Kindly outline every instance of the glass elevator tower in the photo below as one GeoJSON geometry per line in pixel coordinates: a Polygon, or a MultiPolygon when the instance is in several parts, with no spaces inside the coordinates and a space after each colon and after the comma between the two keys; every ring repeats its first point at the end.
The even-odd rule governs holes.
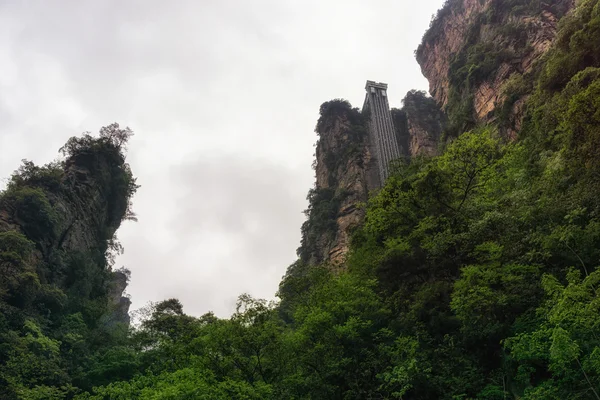
{"type": "Polygon", "coordinates": [[[367,81],[365,87],[366,91],[366,95],[363,107],[363,112],[369,112],[369,133],[372,147],[375,151],[375,157],[377,160],[381,185],[384,185],[389,173],[389,165],[391,161],[400,158],[400,149],[397,141],[387,96],[387,84],[373,81],[367,81]]]}

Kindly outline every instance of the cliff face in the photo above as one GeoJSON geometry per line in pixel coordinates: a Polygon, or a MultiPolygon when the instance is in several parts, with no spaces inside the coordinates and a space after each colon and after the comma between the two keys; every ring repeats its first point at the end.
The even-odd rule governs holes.
{"type": "Polygon", "coordinates": [[[130,322],[129,310],[131,305],[131,301],[127,294],[125,296],[125,291],[128,285],[129,279],[128,271],[117,270],[112,273],[108,295],[109,302],[111,306],[111,312],[104,316],[104,322],[108,324],[121,323],[129,324],[130,322]]]}
{"type": "Polygon", "coordinates": [[[442,134],[446,125],[446,116],[437,105],[434,99],[428,96],[425,92],[413,90],[408,92],[403,101],[403,106],[401,110],[396,109],[392,110],[392,114],[399,144],[405,156],[412,157],[421,155],[426,156],[434,156],[438,154],[438,148],[442,134]]]}
{"type": "Polygon", "coordinates": [[[478,18],[491,4],[491,0],[482,1],[476,0],[464,0],[452,2],[457,3],[458,7],[447,4],[444,8],[448,9],[444,12],[440,11],[425,35],[422,44],[417,50],[417,59],[423,74],[429,80],[429,92],[441,106],[446,106],[448,101],[449,79],[449,68],[453,55],[459,52],[467,43],[467,33],[478,18]]]}
{"type": "Polygon", "coordinates": [[[321,115],[316,130],[319,136],[316,151],[315,169],[316,173],[315,188],[310,191],[308,197],[310,204],[307,213],[308,219],[302,229],[303,236],[302,245],[298,252],[302,261],[311,265],[327,262],[335,266],[341,265],[348,250],[351,230],[363,221],[364,211],[359,205],[367,201],[369,191],[379,187],[378,171],[372,155],[366,125],[366,121],[358,110],[351,108],[350,104],[341,100],[334,100],[321,105],[321,115]]]}
{"type": "MultiPolygon", "coordinates": [[[[432,22],[416,52],[416,57],[425,76],[429,81],[431,98],[424,92],[411,90],[403,100],[403,108],[392,111],[397,139],[404,157],[437,156],[441,141],[459,135],[480,123],[495,122],[508,137],[513,137],[520,128],[524,105],[532,89],[532,77],[539,71],[536,62],[548,51],[555,39],[559,20],[574,7],[574,0],[555,0],[547,3],[531,0],[448,0],[432,22]]],[[[303,228],[303,242],[298,252],[302,262],[311,265],[327,262],[336,265],[343,264],[352,229],[361,223],[364,216],[357,204],[366,202],[369,191],[380,186],[363,115],[346,102],[336,100],[322,104],[317,131],[319,137],[315,160],[316,186],[309,194],[310,206],[307,212],[308,219],[303,228]]]]}
{"type": "MultiPolygon", "coordinates": [[[[549,49],[556,35],[558,20],[574,6],[574,0],[556,0],[545,3],[522,0],[450,0],[437,14],[416,53],[417,59],[424,75],[429,81],[431,95],[448,114],[461,114],[456,117],[469,123],[486,122],[494,119],[496,110],[507,98],[504,85],[513,74],[523,75],[531,72],[535,61],[549,49]]],[[[510,114],[519,115],[523,101],[512,99],[514,107],[510,114]]],[[[459,124],[454,127],[457,131],[465,127],[459,124]]]]}
{"type": "Polygon", "coordinates": [[[46,290],[57,290],[66,294],[75,289],[79,297],[104,303],[98,308],[118,316],[118,322],[128,322],[127,314],[130,300],[122,295],[127,285],[120,273],[110,272],[110,256],[121,249],[113,236],[123,220],[130,216],[129,199],[137,187],[121,151],[120,143],[129,133],[114,124],[104,129],[102,138],[93,138],[87,135],[81,138],[71,138],[64,148],[66,161],[41,167],[27,161],[14,175],[5,192],[0,194],[0,234],[18,234],[33,245],[28,261],[38,287],[32,289],[31,298],[39,297],[36,301],[43,302],[46,290]]]}
{"type": "MultiPolygon", "coordinates": [[[[321,115],[316,128],[319,138],[316,148],[314,167],[316,174],[315,186],[308,194],[309,208],[305,212],[308,217],[302,228],[302,243],[297,252],[303,264],[312,265],[328,263],[334,267],[342,266],[349,248],[351,232],[364,221],[364,209],[360,205],[366,203],[371,192],[381,187],[379,173],[368,129],[367,116],[343,100],[334,100],[321,105],[321,115]]],[[[392,110],[392,116],[401,153],[407,157],[420,155],[431,156],[436,155],[440,138],[445,125],[445,117],[433,99],[422,92],[410,91],[404,99],[404,107],[400,110],[392,110]]]]}

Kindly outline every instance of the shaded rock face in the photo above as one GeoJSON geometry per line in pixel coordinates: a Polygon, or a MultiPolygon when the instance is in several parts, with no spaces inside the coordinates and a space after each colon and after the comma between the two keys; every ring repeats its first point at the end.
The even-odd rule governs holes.
{"type": "MultiPolygon", "coordinates": [[[[108,193],[104,192],[94,173],[84,166],[78,164],[76,160],[69,160],[66,164],[63,185],[71,189],[67,192],[62,190],[59,195],[51,192],[47,194],[59,214],[61,223],[59,229],[59,242],[56,243],[56,247],[69,251],[80,251],[84,252],[97,247],[106,240],[112,238],[121,223],[121,219],[111,217],[112,211],[107,200],[108,193]]],[[[98,169],[108,168],[102,166],[98,169]]]]}
{"type": "Polygon", "coordinates": [[[109,294],[109,300],[112,306],[112,312],[105,317],[106,323],[110,324],[119,323],[123,323],[129,325],[130,321],[129,310],[131,305],[131,301],[129,297],[125,295],[125,291],[128,285],[129,277],[125,272],[118,270],[112,273],[112,279],[110,283],[109,294]]]}
{"type": "Polygon", "coordinates": [[[403,108],[392,112],[398,140],[405,156],[409,157],[420,156],[433,156],[438,155],[438,149],[442,134],[445,128],[446,122],[446,116],[437,105],[434,99],[428,96],[425,92],[413,90],[407,93],[403,101],[403,108]]]}
{"type": "MultiPolygon", "coordinates": [[[[99,159],[94,160],[96,164],[93,169],[85,165],[90,161],[82,157],[74,157],[66,161],[64,185],[70,187],[69,196],[55,196],[54,201],[54,207],[61,211],[63,223],[60,236],[61,240],[56,246],[68,252],[73,251],[85,252],[91,249],[105,246],[106,241],[111,239],[119,227],[125,215],[126,207],[122,199],[110,200],[110,194],[105,189],[111,185],[104,181],[116,178],[97,172],[110,170],[109,165],[105,165],[106,160],[99,159]]],[[[109,306],[111,310],[107,316],[112,323],[123,323],[129,325],[130,320],[129,313],[131,301],[124,293],[128,284],[129,277],[123,272],[117,270],[111,274],[111,280],[109,284],[109,306]]]]}
{"type": "Polygon", "coordinates": [[[371,169],[373,172],[371,180],[367,178],[368,174],[366,168],[373,160],[370,147],[365,141],[366,138],[357,138],[353,137],[347,115],[339,115],[329,128],[320,133],[321,139],[317,147],[316,188],[321,189],[331,188],[340,199],[339,207],[335,221],[337,228],[334,235],[322,235],[319,241],[319,254],[315,254],[310,263],[316,263],[326,261],[334,265],[341,265],[348,250],[351,229],[361,223],[364,217],[364,210],[356,206],[367,201],[369,189],[375,189],[375,184],[369,184],[375,176],[378,176],[376,166],[371,169]],[[355,153],[346,158],[342,151],[349,146],[356,146],[355,153]],[[335,165],[326,162],[326,157],[334,157],[342,161],[335,165]]]}
{"type": "Polygon", "coordinates": [[[364,220],[364,210],[361,204],[367,201],[369,192],[380,187],[379,176],[366,128],[366,121],[357,109],[351,109],[348,105],[321,119],[317,127],[318,139],[315,165],[316,181],[313,193],[324,194],[323,199],[315,195],[307,223],[303,228],[303,245],[299,252],[303,261],[311,265],[327,262],[334,268],[341,268],[349,248],[351,233],[364,220]],[[323,226],[324,218],[316,215],[321,206],[326,203],[329,208],[327,215],[329,224],[323,226]],[[313,217],[319,224],[310,224],[313,217]],[[302,258],[302,248],[305,254],[302,258]]]}
{"type": "MultiPolygon", "coordinates": [[[[27,221],[23,221],[14,205],[4,200],[0,201],[0,232],[17,231],[35,243],[33,265],[50,265],[56,259],[64,259],[76,254],[85,254],[89,259],[98,260],[96,267],[105,270],[109,267],[102,260],[116,231],[125,217],[129,199],[115,192],[123,180],[124,162],[116,165],[113,150],[116,155],[121,150],[108,148],[107,155],[85,150],[68,158],[61,166],[60,179],[52,185],[47,186],[34,181],[25,181],[24,188],[36,190],[48,202],[53,214],[53,226],[44,237],[32,237],[27,228],[27,221]]],[[[128,310],[131,303],[128,297],[123,296],[127,283],[122,272],[107,272],[109,277],[106,283],[109,289],[108,306],[110,318],[129,324],[128,310]]],[[[60,279],[61,274],[57,273],[52,282],[62,289],[66,289],[69,284],[60,279]]]]}
{"type": "MultiPolygon", "coordinates": [[[[88,169],[77,164],[75,160],[67,160],[60,186],[55,189],[44,188],[44,193],[56,214],[55,239],[46,241],[44,253],[50,250],[58,250],[86,252],[92,249],[104,246],[104,242],[112,237],[120,225],[121,219],[111,217],[107,195],[96,180],[94,174],[88,169]]],[[[0,231],[10,230],[23,231],[20,220],[9,208],[0,209],[0,231]]]]}
{"type": "Polygon", "coordinates": [[[448,99],[449,82],[448,73],[453,55],[459,52],[466,44],[468,31],[479,15],[489,7],[492,1],[488,0],[482,2],[478,0],[461,0],[458,6],[448,4],[449,11],[444,17],[433,22],[428,32],[432,37],[424,42],[417,50],[417,60],[421,67],[422,72],[429,82],[429,92],[441,107],[446,106],[448,99]],[[434,29],[436,33],[431,33],[434,29]]]}
{"type": "MultiPolygon", "coordinates": [[[[362,205],[366,203],[370,194],[382,186],[375,153],[372,135],[368,135],[368,115],[352,108],[346,101],[334,100],[321,105],[321,115],[316,130],[319,136],[316,148],[315,161],[316,182],[308,197],[310,204],[307,213],[308,219],[302,229],[303,238],[298,253],[302,262],[309,265],[328,263],[334,268],[342,268],[348,251],[353,230],[364,221],[365,213],[362,205]]],[[[433,99],[421,91],[410,91],[405,98],[402,110],[392,109],[392,117],[401,154],[406,157],[421,155],[430,156],[436,155],[446,118],[433,99]]]]}
{"type": "MultiPolygon", "coordinates": [[[[456,0],[448,2],[432,23],[417,51],[417,59],[424,75],[429,81],[429,91],[442,109],[446,109],[451,98],[451,90],[462,90],[459,96],[472,96],[472,117],[475,123],[491,121],[494,117],[494,111],[507,99],[502,86],[512,74],[526,74],[532,71],[535,61],[549,49],[555,38],[559,19],[574,6],[574,0],[556,0],[543,3],[536,7],[525,1],[504,2],[500,0],[456,0]],[[465,70],[476,71],[480,76],[453,74],[453,68],[459,70],[465,63],[459,64],[461,56],[474,64],[466,66],[465,70]],[[477,47],[481,48],[481,54],[494,54],[495,60],[478,59],[477,47]]],[[[511,114],[513,121],[513,128],[519,125],[521,108],[518,104],[511,114]]]]}

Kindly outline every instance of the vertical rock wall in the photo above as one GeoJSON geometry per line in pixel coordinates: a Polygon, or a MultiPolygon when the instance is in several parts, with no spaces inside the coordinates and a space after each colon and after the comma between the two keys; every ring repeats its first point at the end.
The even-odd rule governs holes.
{"type": "MultiPolygon", "coordinates": [[[[452,109],[453,103],[468,98],[470,110],[462,110],[473,123],[488,122],[494,119],[496,109],[503,104],[507,97],[503,86],[513,74],[525,75],[533,70],[534,64],[549,48],[555,39],[558,20],[574,6],[574,0],[557,0],[539,3],[523,0],[504,1],[500,0],[450,0],[433,21],[416,53],[422,72],[429,82],[430,92],[441,108],[452,114],[457,108],[452,109]]],[[[517,105],[511,114],[519,116],[522,103],[512,99],[517,105]]],[[[521,121],[514,121],[512,125],[518,125],[521,121]]]]}
{"type": "Polygon", "coordinates": [[[408,92],[403,100],[403,106],[401,110],[395,111],[396,119],[395,123],[401,145],[406,147],[406,156],[410,157],[421,156],[433,156],[438,155],[438,150],[442,135],[446,125],[446,116],[437,105],[434,99],[428,96],[425,92],[413,90],[408,92]]]}
{"type": "Polygon", "coordinates": [[[321,117],[316,130],[319,136],[316,151],[316,160],[315,164],[316,178],[315,187],[309,195],[310,205],[307,222],[303,225],[303,242],[298,254],[305,263],[313,265],[327,262],[334,266],[342,266],[348,249],[352,230],[362,222],[364,217],[364,209],[360,206],[366,202],[370,191],[375,190],[380,186],[378,171],[367,132],[366,120],[359,110],[351,107],[349,103],[341,100],[335,100],[323,104],[321,108],[321,117]]]}
{"type": "MultiPolygon", "coordinates": [[[[32,166],[18,174],[18,182],[12,181],[0,198],[0,232],[15,231],[24,235],[35,245],[32,264],[36,266],[41,282],[54,285],[62,290],[67,291],[72,283],[64,279],[65,260],[82,256],[99,270],[99,275],[106,274],[102,282],[94,282],[94,285],[104,285],[109,292],[107,298],[109,311],[117,322],[128,322],[129,298],[122,296],[128,281],[119,273],[111,273],[104,257],[112,242],[113,237],[127,213],[129,201],[128,185],[132,177],[120,148],[107,138],[96,139],[84,136],[79,147],[62,163],[50,167],[54,175],[40,172],[45,168],[32,166]],[[48,208],[39,208],[34,212],[28,204],[36,202],[48,208]]],[[[96,292],[104,289],[95,287],[96,292]]]]}

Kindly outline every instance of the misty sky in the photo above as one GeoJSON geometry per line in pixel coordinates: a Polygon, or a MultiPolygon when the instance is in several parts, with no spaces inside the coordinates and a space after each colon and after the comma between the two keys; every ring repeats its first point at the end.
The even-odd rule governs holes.
{"type": "Polygon", "coordinates": [[[433,14],[442,4],[442,0],[407,1],[403,0],[172,0],[90,0],[0,1],[0,176],[6,179],[24,158],[43,164],[57,157],[59,149],[69,137],[85,131],[97,132],[100,127],[116,121],[136,132],[129,145],[128,160],[141,186],[133,201],[140,222],[125,222],[117,234],[126,250],[115,266],[125,266],[133,272],[129,289],[134,309],[172,296],[181,299],[186,312],[198,316],[210,310],[223,317],[232,313],[237,295],[246,292],[257,297],[272,298],[288,265],[295,260],[308,190],[313,184],[314,129],[320,103],[335,98],[346,98],[355,106],[361,107],[366,79],[387,82],[390,105],[398,107],[408,89],[428,89],[413,54],[433,14]]]}

